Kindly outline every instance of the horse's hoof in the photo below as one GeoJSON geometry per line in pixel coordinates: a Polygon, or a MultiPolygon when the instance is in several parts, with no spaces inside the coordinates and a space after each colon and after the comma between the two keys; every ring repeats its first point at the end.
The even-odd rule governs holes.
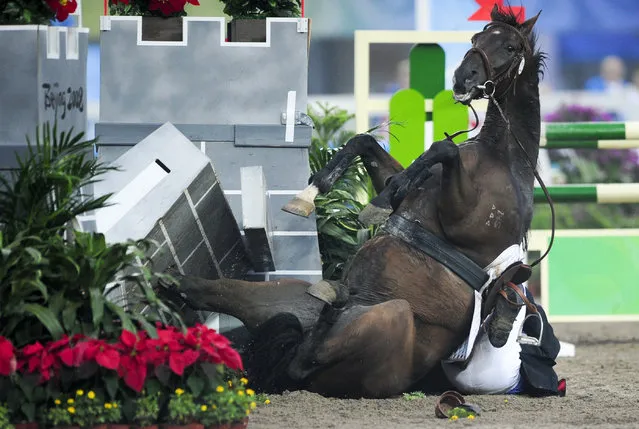
{"type": "Polygon", "coordinates": [[[308,294],[328,304],[333,304],[337,301],[338,297],[338,291],[336,287],[328,281],[323,280],[311,285],[307,290],[308,294]]]}
{"type": "MultiPolygon", "coordinates": [[[[520,308],[508,303],[503,296],[498,295],[494,309],[490,319],[487,324],[487,330],[488,338],[492,346],[496,348],[501,348],[506,344],[512,331],[514,322],[520,310],[520,308]]],[[[513,302],[518,302],[518,296],[513,290],[506,290],[509,299],[513,302]]]]}
{"type": "Polygon", "coordinates": [[[315,205],[307,201],[302,200],[296,197],[288,203],[282,207],[283,211],[296,215],[304,217],[308,217],[315,209],[315,205]]]}
{"type": "Polygon", "coordinates": [[[288,203],[282,207],[283,211],[299,216],[308,217],[315,209],[314,199],[319,194],[319,189],[315,185],[311,184],[296,196],[288,203]]]}
{"type": "Polygon", "coordinates": [[[379,207],[372,204],[368,204],[359,214],[358,219],[365,225],[379,225],[385,222],[391,214],[393,212],[392,208],[379,207]]]}

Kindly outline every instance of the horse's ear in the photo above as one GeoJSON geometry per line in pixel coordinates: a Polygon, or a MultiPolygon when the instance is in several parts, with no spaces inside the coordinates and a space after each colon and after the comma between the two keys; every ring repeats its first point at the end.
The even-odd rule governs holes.
{"type": "Polygon", "coordinates": [[[495,3],[492,10],[490,14],[492,22],[493,21],[498,21],[500,16],[500,8],[498,4],[499,3],[495,3]]]}
{"type": "Polygon", "coordinates": [[[531,33],[536,22],[541,13],[541,9],[537,15],[527,20],[521,24],[521,30],[525,35],[529,35],[531,33]]]}

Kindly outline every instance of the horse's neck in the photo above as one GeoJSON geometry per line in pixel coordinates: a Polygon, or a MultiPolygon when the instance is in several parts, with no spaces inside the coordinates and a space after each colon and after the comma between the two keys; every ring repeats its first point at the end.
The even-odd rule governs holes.
{"type": "Polygon", "coordinates": [[[539,150],[539,142],[541,122],[538,84],[532,85],[519,81],[515,93],[510,91],[505,100],[497,101],[510,124],[511,131],[509,131],[499,109],[492,100],[489,102],[485,121],[478,139],[490,147],[490,152],[502,158],[510,164],[528,171],[528,157],[532,165],[536,166],[539,150]],[[522,149],[514,138],[513,132],[527,153],[522,153],[522,149]]]}

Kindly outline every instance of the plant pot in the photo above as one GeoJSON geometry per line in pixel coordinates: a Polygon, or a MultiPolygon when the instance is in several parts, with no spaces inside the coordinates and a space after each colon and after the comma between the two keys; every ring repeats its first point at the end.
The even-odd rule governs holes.
{"type": "Polygon", "coordinates": [[[80,426],[57,426],[53,428],[56,429],[81,429],[80,426]]]}
{"type": "Polygon", "coordinates": [[[203,424],[199,423],[191,423],[186,425],[185,424],[185,429],[205,429],[205,427],[203,424]]]}
{"type": "Polygon", "coordinates": [[[245,418],[238,422],[235,422],[231,424],[231,429],[246,429],[248,425],[249,421],[249,419],[250,418],[246,417],[245,418]]]}
{"type": "Polygon", "coordinates": [[[171,17],[167,18],[159,17],[152,17],[142,16],[142,41],[171,41],[176,42],[183,41],[183,25],[181,17],[171,17]]]}
{"type": "Polygon", "coordinates": [[[131,426],[133,425],[122,423],[118,423],[120,424],[108,424],[108,429],[131,429],[131,426]]]}
{"type": "Polygon", "coordinates": [[[108,429],[108,424],[98,424],[93,426],[92,425],[91,429],[108,429]]]}
{"type": "Polygon", "coordinates": [[[159,426],[161,425],[155,424],[154,425],[144,426],[140,426],[142,425],[137,426],[136,429],[159,429],[159,426]]]}
{"type": "Polygon", "coordinates": [[[32,422],[28,423],[18,423],[14,424],[15,429],[38,429],[39,427],[39,423],[35,422],[32,422]]]}
{"type": "Polygon", "coordinates": [[[228,23],[227,31],[228,37],[230,42],[266,42],[266,19],[235,19],[228,23]]]}

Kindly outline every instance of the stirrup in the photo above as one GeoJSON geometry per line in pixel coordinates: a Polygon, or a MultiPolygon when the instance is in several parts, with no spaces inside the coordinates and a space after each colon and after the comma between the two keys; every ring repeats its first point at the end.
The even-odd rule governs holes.
{"type": "Polygon", "coordinates": [[[540,347],[543,336],[543,320],[541,316],[538,312],[536,312],[527,315],[524,319],[523,324],[522,322],[521,330],[518,336],[517,340],[518,344],[529,345],[540,347]],[[529,336],[523,333],[523,328],[526,321],[531,317],[535,317],[539,319],[540,325],[539,337],[535,338],[534,336],[529,336]]]}

